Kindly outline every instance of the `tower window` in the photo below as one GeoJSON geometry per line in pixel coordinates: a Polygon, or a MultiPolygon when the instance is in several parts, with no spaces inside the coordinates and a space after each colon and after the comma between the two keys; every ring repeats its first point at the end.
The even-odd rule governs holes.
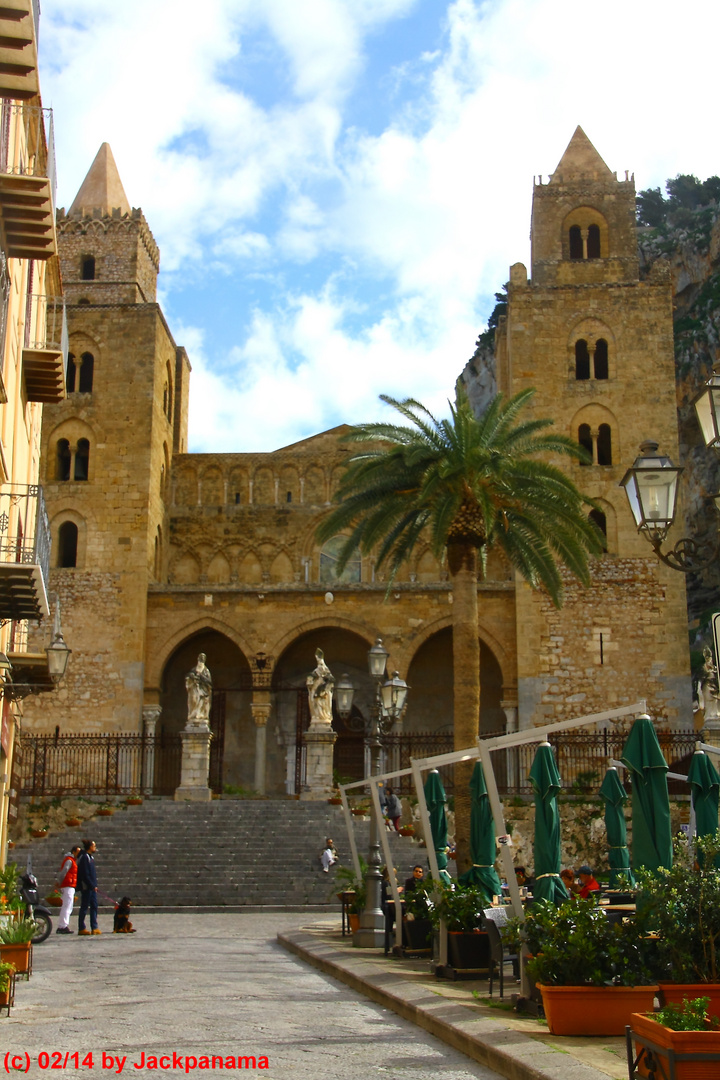
{"type": "Polygon", "coordinates": [[[71,568],[76,567],[77,563],[78,531],[78,527],[74,522],[66,521],[60,525],[58,532],[58,557],[57,566],[63,568],[71,568]]]}
{"type": "Polygon", "coordinates": [[[76,365],[74,356],[71,352],[68,356],[66,379],[66,387],[67,393],[72,393],[75,391],[76,379],[76,365]]]}
{"type": "MultiPolygon", "coordinates": [[[[581,447],[582,447],[589,453],[592,459],[593,451],[593,443],[590,426],[587,424],[581,424],[578,430],[578,441],[581,447]]],[[[590,464],[590,462],[584,461],[580,464],[585,465],[590,464]]]]}
{"type": "Polygon", "coordinates": [[[287,491],[286,496],[286,502],[291,504],[292,500],[292,491],[287,491]]]}
{"type": "Polygon", "coordinates": [[[235,503],[236,505],[240,504],[241,499],[239,490],[238,492],[235,492],[235,503]]]}
{"type": "Polygon", "coordinates": [[[583,259],[583,245],[581,229],[579,225],[572,225],[569,231],[569,246],[571,259],[583,259]]]}
{"type": "Polygon", "coordinates": [[[607,380],[609,376],[608,353],[608,342],[604,339],[598,339],[595,346],[594,359],[594,376],[596,380],[607,380]]]}
{"type": "Polygon", "coordinates": [[[56,471],[56,479],[59,481],[66,481],[70,479],[71,453],[68,439],[60,439],[57,444],[56,471]]]}
{"type": "Polygon", "coordinates": [[[74,481],[87,481],[89,474],[89,441],[83,438],[78,441],[75,458],[74,481]]]}
{"type": "Polygon", "coordinates": [[[81,357],[78,385],[78,391],[81,393],[89,393],[93,390],[94,358],[90,352],[84,352],[81,357]]]}
{"type": "Polygon", "coordinates": [[[603,551],[607,553],[607,521],[605,513],[598,509],[593,509],[588,516],[590,521],[593,522],[602,534],[604,538],[603,551]]]}
{"type": "Polygon", "coordinates": [[[608,466],[612,464],[611,429],[609,424],[600,424],[598,432],[597,447],[597,465],[608,466]]]}
{"type": "Polygon", "coordinates": [[[593,259],[600,258],[600,230],[598,224],[591,224],[588,229],[587,242],[587,259],[593,259]]]}
{"type": "Polygon", "coordinates": [[[579,339],[575,344],[575,378],[580,381],[590,379],[590,358],[588,344],[585,339],[579,339]]]}
{"type": "Polygon", "coordinates": [[[82,280],[95,280],[95,258],[91,255],[82,256],[81,265],[81,276],[82,280]]]}

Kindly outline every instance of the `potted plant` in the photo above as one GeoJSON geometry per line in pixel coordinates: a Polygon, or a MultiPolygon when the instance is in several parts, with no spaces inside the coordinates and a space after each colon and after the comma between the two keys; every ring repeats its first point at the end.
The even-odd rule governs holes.
{"type": "Polygon", "coordinates": [[[399,835],[406,837],[414,835],[415,831],[413,824],[407,824],[409,825],[401,826],[398,830],[399,835]]]}
{"type": "Polygon", "coordinates": [[[659,982],[664,1004],[680,1004],[684,999],[707,995],[710,1000],[710,1012],[720,1015],[720,870],[717,865],[720,848],[720,832],[713,836],[699,839],[696,844],[698,862],[693,857],[685,840],[677,840],[674,846],[674,864],[671,870],[660,869],[655,875],[640,869],[636,875],[641,893],[640,900],[648,923],[658,934],[657,951],[659,982]]]}
{"type": "Polygon", "coordinates": [[[425,888],[416,888],[403,895],[404,905],[403,936],[405,946],[412,951],[430,950],[432,946],[431,938],[434,923],[431,915],[434,905],[428,892],[425,888]]]}
{"type": "Polygon", "coordinates": [[[65,821],[65,825],[68,827],[78,827],[82,824],[81,819],[75,816],[70,816],[65,821]]]}
{"type": "Polygon", "coordinates": [[[635,1042],[635,1057],[633,1073],[640,1076],[659,1075],[674,1075],[676,1080],[715,1080],[720,1072],[720,1023],[717,1017],[708,1015],[709,996],[702,996],[689,1000],[685,998],[682,1005],[669,1004],[653,1015],[633,1014],[631,1018],[629,1038],[635,1042]],[[673,1057],[674,1074],[670,1070],[669,1059],[673,1057]]]}
{"type": "Polygon", "coordinates": [[[138,795],[130,796],[125,799],[125,804],[129,806],[133,806],[142,805],[143,801],[142,797],[138,795]]]}
{"type": "Polygon", "coordinates": [[[348,917],[350,929],[353,934],[359,930],[359,923],[360,915],[364,909],[366,900],[366,887],[364,877],[367,871],[367,862],[359,855],[360,868],[361,872],[360,877],[356,876],[353,867],[337,866],[335,873],[335,882],[345,883],[342,892],[337,894],[342,903],[348,902],[348,917]]]}
{"type": "Polygon", "coordinates": [[[108,804],[102,804],[96,811],[96,816],[112,816],[115,811],[115,807],[108,804]]]}
{"type": "Polygon", "coordinates": [[[37,933],[38,927],[34,921],[23,917],[13,921],[8,925],[0,928],[0,961],[12,964],[18,975],[25,975],[28,979],[32,971],[32,938],[37,933]]]}
{"type": "Polygon", "coordinates": [[[458,970],[480,970],[489,968],[489,946],[487,933],[481,929],[484,922],[483,909],[488,906],[488,899],[483,891],[475,886],[442,885],[432,913],[433,922],[437,925],[444,920],[448,936],[448,959],[450,966],[458,970]]]}
{"type": "Polygon", "coordinates": [[[14,991],[15,971],[14,966],[10,963],[0,961],[0,1009],[7,1008],[8,1014],[11,1006],[14,1004],[14,991]]]}
{"type": "Polygon", "coordinates": [[[46,826],[41,828],[31,828],[30,831],[32,838],[43,838],[47,836],[48,830],[46,826]]]}
{"type": "Polygon", "coordinates": [[[548,903],[535,903],[522,925],[522,935],[532,958],[527,961],[528,976],[538,983],[550,1032],[559,1035],[623,1035],[632,1013],[652,1010],[658,986],[654,979],[656,973],[654,951],[655,942],[649,937],[645,920],[640,914],[636,919],[618,923],[611,922],[592,898],[582,899],[573,897],[559,906],[548,903]]]}

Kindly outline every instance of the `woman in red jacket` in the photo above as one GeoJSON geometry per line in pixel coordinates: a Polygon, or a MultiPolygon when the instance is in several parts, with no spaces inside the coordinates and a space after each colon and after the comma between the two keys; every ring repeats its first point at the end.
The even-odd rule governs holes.
{"type": "Polygon", "coordinates": [[[77,882],[77,857],[81,849],[81,845],[75,845],[64,857],[58,875],[58,886],[63,899],[59,917],[59,921],[56,934],[71,934],[74,932],[69,927],[69,920],[73,909],[75,890],[77,882]]]}

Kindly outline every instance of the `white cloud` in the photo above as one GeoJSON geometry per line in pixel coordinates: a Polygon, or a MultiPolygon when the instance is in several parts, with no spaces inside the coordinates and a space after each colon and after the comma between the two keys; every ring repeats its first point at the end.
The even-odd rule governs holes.
{"type": "Polygon", "coordinates": [[[172,312],[182,315],[172,297],[198,267],[235,280],[238,296],[261,272],[272,284],[229,358],[212,354],[208,335],[173,324],[193,359],[191,437],[196,448],[273,448],[340,420],[367,419],[377,412],[377,393],[418,396],[441,408],[511,262],[527,261],[533,174],[551,173],[579,122],[613,170],[634,169],[639,187],[654,186],[680,171],[706,176],[718,171],[714,86],[718,7],[709,0],[696,0],[692,18],[680,18],[670,0],[607,0],[602,9],[568,0],[456,0],[445,7],[445,36],[437,50],[400,63],[377,90],[362,83],[367,58],[383,33],[403,33],[402,16],[428,20],[443,15],[442,6],[402,0],[205,0],[201,10],[184,0],[44,0],[41,39],[44,101],[56,106],[61,202],[70,203],[101,141],[111,142],[130,201],[142,205],[163,251],[164,294],[172,312]],[[359,90],[387,116],[386,87],[398,104],[384,125],[350,127],[354,96],[359,90]],[[263,47],[276,59],[277,77],[257,87],[251,78],[263,47]]]}

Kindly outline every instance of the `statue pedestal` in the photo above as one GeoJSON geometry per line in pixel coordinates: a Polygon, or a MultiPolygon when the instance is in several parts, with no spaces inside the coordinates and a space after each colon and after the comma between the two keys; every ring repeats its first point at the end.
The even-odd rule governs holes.
{"type": "Polygon", "coordinates": [[[301,794],[301,800],[323,800],[330,797],[333,787],[333,748],[338,735],[329,725],[311,725],[303,737],[306,748],[306,782],[305,789],[301,794]]]}
{"type": "Polygon", "coordinates": [[[712,714],[708,715],[709,709],[705,714],[703,727],[705,732],[705,739],[709,745],[720,746],[720,716],[712,714]]]}
{"type": "Polygon", "coordinates": [[[181,732],[182,744],[181,783],[174,793],[175,801],[212,801],[212,792],[208,784],[211,731],[208,726],[191,728],[187,727],[181,732]]]}

